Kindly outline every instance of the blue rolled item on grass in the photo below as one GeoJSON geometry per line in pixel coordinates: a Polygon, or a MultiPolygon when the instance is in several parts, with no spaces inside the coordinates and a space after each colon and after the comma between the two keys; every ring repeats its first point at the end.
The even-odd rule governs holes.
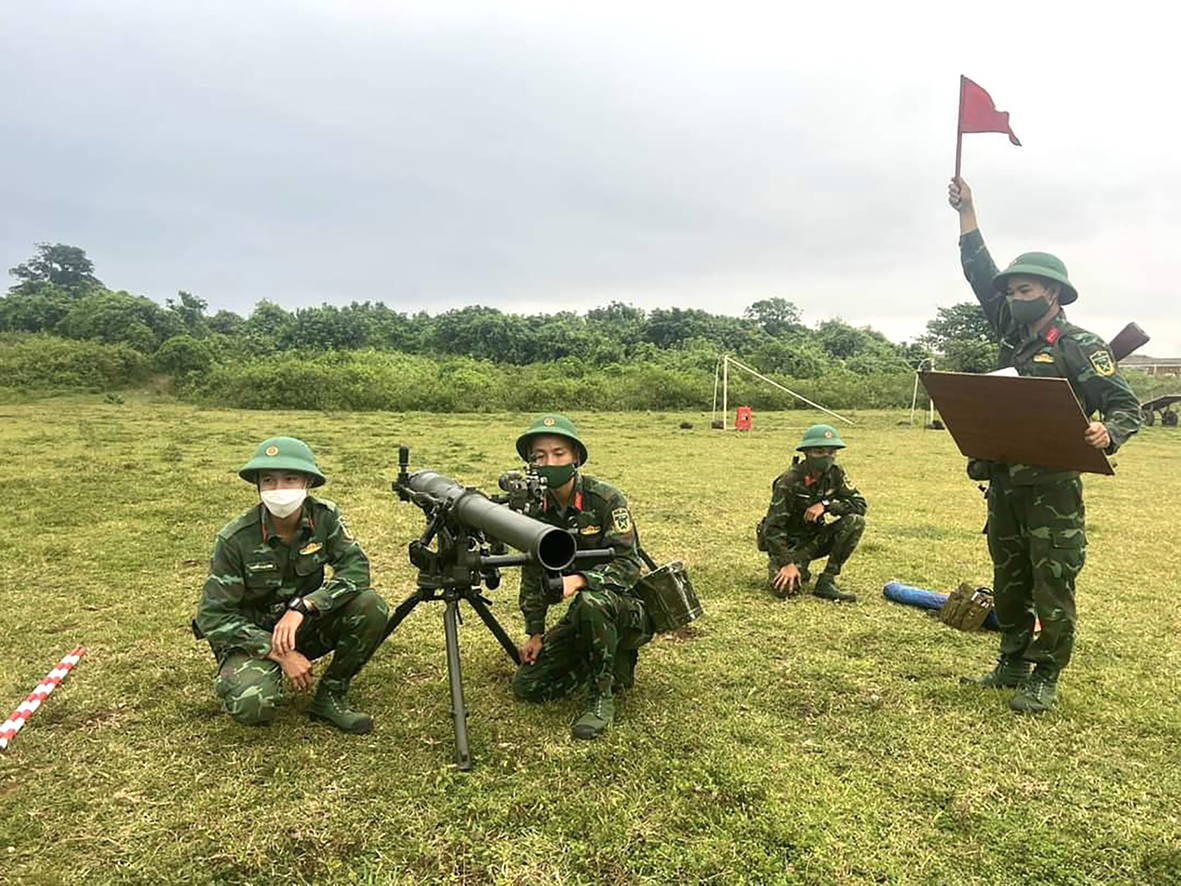
{"type": "MultiPolygon", "coordinates": [[[[892,581],[883,586],[883,595],[890,600],[919,608],[937,611],[941,609],[948,598],[947,594],[907,585],[897,581],[892,581]]],[[[989,613],[984,623],[984,627],[993,630],[1000,630],[995,610],[989,613]]]]}

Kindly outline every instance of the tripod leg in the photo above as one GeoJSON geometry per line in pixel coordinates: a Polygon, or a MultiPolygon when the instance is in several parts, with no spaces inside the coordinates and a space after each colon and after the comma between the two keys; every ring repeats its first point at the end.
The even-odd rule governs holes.
{"type": "Polygon", "coordinates": [[[478,593],[473,591],[465,597],[485,624],[497,639],[511,659],[519,666],[521,663],[518,649],[503,627],[495,617],[478,593]]]}
{"type": "Polygon", "coordinates": [[[429,594],[420,588],[400,603],[389,617],[381,638],[378,644],[379,646],[387,639],[419,602],[429,598],[429,594]]]}
{"type": "Polygon", "coordinates": [[[459,651],[457,623],[458,619],[458,598],[448,599],[444,616],[444,624],[455,740],[457,766],[462,771],[470,770],[472,765],[470,749],[468,740],[466,719],[467,715],[463,694],[461,667],[459,651]]]}

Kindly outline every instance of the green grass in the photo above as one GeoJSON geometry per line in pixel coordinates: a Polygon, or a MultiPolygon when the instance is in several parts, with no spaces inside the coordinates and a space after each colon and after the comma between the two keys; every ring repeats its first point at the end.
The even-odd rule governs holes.
{"type": "MultiPolygon", "coordinates": [[[[1119,455],[1116,478],[1087,477],[1089,559],[1080,584],[1081,633],[1054,712],[1024,720],[1008,712],[1006,694],[961,687],[956,678],[991,665],[996,635],[955,633],[920,611],[884,601],[879,590],[892,577],[945,591],[962,581],[989,582],[981,500],[948,434],[895,425],[902,413],[860,415],[841,460],[870,502],[868,529],[844,583],[862,596],[857,607],[769,596],[752,528],[811,413],[758,414],[748,436],[708,430],[708,414],[575,414],[592,451],[588,471],[626,490],[647,547],[658,560],[684,559],[707,612],[689,638],[659,638],[642,652],[636,688],[623,697],[616,725],[599,742],[577,743],[568,736],[579,701],[530,706],[513,701],[508,659],[470,611],[460,632],[475,770],[454,769],[440,604],[419,606],[355,682],[353,697],[378,723],[373,735],[353,738],[307,721],[296,698],[269,729],[246,729],[219,713],[212,691],[212,657],[188,632],[215,531],[253,499],[235,472],[261,437],[284,432],[308,439],[329,479],[324,495],[340,503],[373,561],[376,586],[395,604],[413,588],[404,545],[421,530],[421,514],[389,493],[399,441],[411,445],[413,463],[492,490],[498,472],[514,466],[513,442],[529,415],[237,413],[135,399],[120,405],[88,397],[0,406],[0,489],[9,510],[0,579],[0,692],[5,716],[67,649],[85,643],[89,654],[0,758],[0,877],[12,883],[202,882],[473,883],[1181,883],[1181,706],[1181,605],[1176,508],[1181,499],[1181,431],[1148,428],[1119,455]]],[[[513,576],[491,597],[513,636],[523,633],[513,576]]]]}

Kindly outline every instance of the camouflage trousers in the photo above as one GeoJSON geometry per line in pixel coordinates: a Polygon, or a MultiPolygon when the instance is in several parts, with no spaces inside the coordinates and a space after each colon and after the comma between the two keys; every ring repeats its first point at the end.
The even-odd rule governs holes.
{"type": "Polygon", "coordinates": [[[854,552],[865,530],[866,520],[862,515],[850,514],[823,525],[807,538],[794,540],[795,546],[780,554],[770,556],[768,564],[768,580],[774,590],[774,579],[783,566],[793,563],[798,565],[802,572],[806,572],[810,561],[828,556],[824,572],[832,576],[839,575],[843,566],[854,552]]]}
{"type": "MultiPolygon", "coordinates": [[[[373,590],[366,590],[351,599],[338,610],[305,619],[296,634],[296,650],[312,661],[333,652],[332,662],[319,679],[347,682],[361,669],[380,642],[388,614],[388,607],[383,598],[373,590]]],[[[221,701],[222,709],[237,721],[245,725],[264,725],[273,719],[284,693],[282,668],[274,661],[252,657],[239,649],[232,649],[219,657],[219,669],[215,681],[215,691],[221,701]]]]}
{"type": "Polygon", "coordinates": [[[513,678],[513,689],[518,698],[530,701],[543,701],[566,696],[586,682],[602,693],[627,686],[616,686],[617,665],[626,672],[625,684],[630,685],[630,677],[638,656],[635,651],[653,637],[651,624],[638,598],[608,590],[592,591],[583,590],[574,595],[573,601],[560,621],[545,633],[542,647],[535,664],[521,664],[513,678]]]}
{"type": "Polygon", "coordinates": [[[1085,562],[1085,518],[1081,479],[1075,478],[1028,486],[1013,485],[1004,478],[993,480],[989,487],[987,537],[994,570],[995,609],[1002,634],[1000,654],[1065,668],[1072,654],[1076,620],[1075,581],[1085,562]],[[1035,615],[1041,624],[1040,635],[1034,640],[1035,615]]]}

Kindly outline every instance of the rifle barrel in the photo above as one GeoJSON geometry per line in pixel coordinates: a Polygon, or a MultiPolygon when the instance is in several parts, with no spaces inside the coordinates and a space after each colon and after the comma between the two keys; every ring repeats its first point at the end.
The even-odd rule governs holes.
{"type": "Polygon", "coordinates": [[[425,494],[446,504],[459,521],[532,556],[534,560],[544,568],[556,571],[564,569],[574,561],[577,545],[575,538],[567,531],[544,523],[494,503],[478,490],[465,488],[450,478],[433,471],[418,471],[409,476],[405,484],[412,492],[425,494]]]}

